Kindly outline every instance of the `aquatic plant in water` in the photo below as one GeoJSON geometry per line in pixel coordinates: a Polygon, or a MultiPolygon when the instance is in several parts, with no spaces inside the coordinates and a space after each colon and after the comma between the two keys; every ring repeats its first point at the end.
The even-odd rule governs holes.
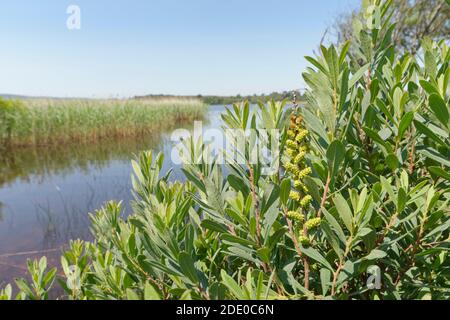
{"type": "Polygon", "coordinates": [[[28,147],[56,145],[66,143],[89,143],[126,137],[143,136],[174,128],[177,124],[190,122],[202,118],[208,107],[198,99],[187,99],[165,98],[167,99],[139,100],[61,100],[27,99],[22,101],[6,100],[0,100],[0,149],[19,147],[28,147]]]}

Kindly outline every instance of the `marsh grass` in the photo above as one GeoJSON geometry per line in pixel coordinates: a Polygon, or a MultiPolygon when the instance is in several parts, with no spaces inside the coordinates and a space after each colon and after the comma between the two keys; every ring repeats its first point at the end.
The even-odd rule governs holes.
{"type": "Polygon", "coordinates": [[[207,106],[199,100],[191,99],[165,98],[167,99],[121,100],[58,100],[34,99],[18,101],[6,100],[0,100],[0,146],[16,147],[37,146],[42,146],[65,143],[82,143],[93,142],[107,139],[145,135],[173,128],[180,124],[203,118],[207,106]]]}

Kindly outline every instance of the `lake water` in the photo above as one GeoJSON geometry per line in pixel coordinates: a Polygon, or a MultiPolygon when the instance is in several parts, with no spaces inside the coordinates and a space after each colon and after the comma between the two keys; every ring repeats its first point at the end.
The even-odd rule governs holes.
{"type": "MultiPolygon", "coordinates": [[[[100,208],[106,201],[113,200],[124,201],[125,210],[129,212],[130,208],[129,203],[132,199],[131,190],[131,162],[134,154],[150,149],[164,152],[166,156],[163,172],[173,168],[173,180],[182,178],[180,167],[172,163],[170,156],[173,144],[170,131],[155,136],[101,143],[93,145],[74,145],[35,149],[26,149],[9,152],[0,151],[0,287],[18,277],[26,276],[26,259],[47,256],[51,265],[58,265],[62,246],[68,243],[70,239],[91,240],[90,225],[88,213],[100,208]]],[[[221,106],[211,106],[203,124],[203,129],[220,128],[221,124],[220,115],[225,109],[221,106]]]]}

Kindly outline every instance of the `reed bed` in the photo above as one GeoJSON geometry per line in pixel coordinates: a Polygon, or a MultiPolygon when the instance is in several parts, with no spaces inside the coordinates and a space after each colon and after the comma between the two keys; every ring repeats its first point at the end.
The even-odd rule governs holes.
{"type": "Polygon", "coordinates": [[[168,99],[118,100],[61,100],[33,99],[20,101],[0,100],[0,146],[16,147],[27,146],[41,146],[74,142],[78,143],[93,142],[110,138],[137,136],[167,130],[175,127],[180,124],[202,118],[207,108],[204,103],[196,99],[188,99],[166,98],[168,99]]]}

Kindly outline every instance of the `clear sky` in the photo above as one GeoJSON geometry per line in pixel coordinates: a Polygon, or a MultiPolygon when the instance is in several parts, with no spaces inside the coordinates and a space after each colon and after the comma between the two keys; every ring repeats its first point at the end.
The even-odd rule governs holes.
{"type": "Polygon", "coordinates": [[[0,93],[46,96],[77,97],[108,97],[163,93],[184,95],[209,94],[226,95],[264,93],[302,88],[301,73],[307,64],[302,56],[309,55],[316,50],[324,31],[338,13],[355,8],[360,0],[70,0],[1,0],[0,39],[1,43],[0,64],[0,93]],[[81,8],[81,29],[69,31],[65,23],[69,16],[66,12],[68,6],[74,4],[81,8]]]}

